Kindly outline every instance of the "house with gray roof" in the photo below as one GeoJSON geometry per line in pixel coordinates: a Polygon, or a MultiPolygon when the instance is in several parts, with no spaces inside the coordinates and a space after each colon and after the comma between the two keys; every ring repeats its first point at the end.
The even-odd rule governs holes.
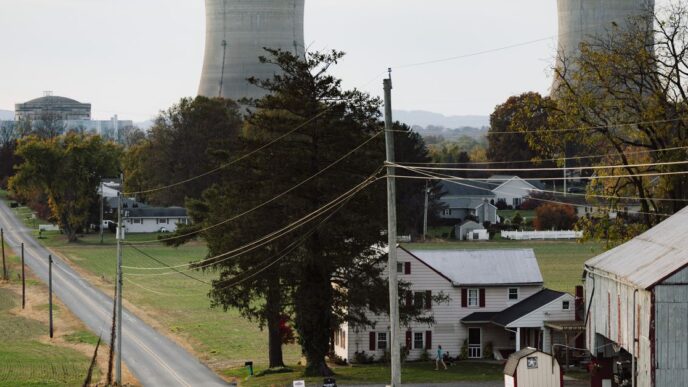
{"type": "Polygon", "coordinates": [[[190,224],[190,219],[185,208],[179,207],[132,207],[123,209],[123,225],[127,233],[146,233],[169,232],[174,232],[179,224],[190,224]]]}
{"type": "MultiPolygon", "coordinates": [[[[433,354],[439,344],[452,358],[464,353],[467,358],[490,358],[505,359],[509,354],[527,346],[549,351],[553,342],[559,340],[545,325],[550,320],[574,320],[574,298],[570,294],[543,289],[543,280],[533,249],[464,250],[456,249],[435,250],[407,249],[397,246],[398,264],[396,269],[399,280],[410,284],[409,292],[401,297],[403,305],[425,309],[425,316],[434,316],[435,323],[430,325],[413,322],[401,327],[400,341],[408,353],[407,359],[419,359],[426,351],[433,354]],[[448,296],[448,302],[438,304],[433,297],[440,294],[448,296]]],[[[335,354],[352,362],[357,351],[379,359],[390,348],[389,316],[368,314],[368,318],[375,322],[375,327],[362,328],[342,324],[334,334],[335,354]]]]}

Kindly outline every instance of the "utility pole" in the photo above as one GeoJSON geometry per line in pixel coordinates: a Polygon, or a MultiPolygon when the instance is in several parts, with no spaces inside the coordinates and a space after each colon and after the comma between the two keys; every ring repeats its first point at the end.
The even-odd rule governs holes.
{"type": "Polygon", "coordinates": [[[4,229],[0,228],[0,240],[2,251],[2,256],[3,274],[3,278],[4,280],[8,280],[8,274],[7,270],[5,253],[4,242],[4,229]]]}
{"type": "Polygon", "coordinates": [[[563,183],[564,197],[567,197],[567,178],[566,159],[566,152],[565,155],[564,159],[563,178],[563,183]]]}
{"type": "Polygon", "coordinates": [[[100,186],[100,191],[101,195],[100,200],[100,223],[99,227],[100,237],[100,243],[103,244],[104,232],[103,233],[104,209],[104,194],[103,183],[101,179],[100,186]]]}
{"type": "Polygon", "coordinates": [[[49,311],[49,323],[50,337],[52,340],[53,336],[53,312],[52,289],[52,270],[53,260],[51,255],[49,255],[49,311]]]}
{"type": "Polygon", "coordinates": [[[117,320],[116,325],[117,331],[116,338],[117,342],[116,363],[116,385],[122,385],[122,379],[121,375],[122,367],[121,363],[122,345],[122,287],[123,283],[122,274],[122,242],[124,235],[122,224],[122,192],[124,185],[124,180],[123,175],[120,175],[121,186],[118,195],[118,200],[117,235],[117,308],[117,320]]]}
{"type": "Polygon", "coordinates": [[[425,191],[424,212],[423,233],[423,240],[425,243],[427,234],[428,216],[428,203],[429,199],[428,198],[430,189],[428,188],[429,184],[427,180],[426,179],[425,191]]]}
{"type": "Polygon", "coordinates": [[[21,246],[21,260],[22,270],[21,274],[22,278],[22,309],[25,309],[26,300],[25,285],[25,259],[24,248],[24,244],[22,241],[21,246]]]}
{"type": "Polygon", "coordinates": [[[391,95],[392,88],[391,69],[389,69],[389,78],[385,79],[383,83],[384,89],[385,111],[385,133],[387,168],[387,190],[388,222],[387,232],[388,234],[388,269],[390,313],[391,347],[391,387],[401,387],[400,353],[399,302],[398,293],[396,236],[397,232],[396,205],[395,169],[391,164],[395,161],[394,146],[391,95]]]}

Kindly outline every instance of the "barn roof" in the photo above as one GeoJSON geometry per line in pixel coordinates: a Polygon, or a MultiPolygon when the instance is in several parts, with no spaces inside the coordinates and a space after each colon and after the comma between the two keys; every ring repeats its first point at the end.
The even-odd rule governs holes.
{"type": "Polygon", "coordinates": [[[688,206],[677,213],[641,235],[617,247],[586,261],[585,266],[595,271],[599,270],[615,276],[622,281],[627,282],[639,288],[648,289],[688,265],[688,206]]]}
{"type": "Polygon", "coordinates": [[[484,250],[414,250],[408,251],[421,261],[451,281],[454,286],[485,285],[496,285],[500,286],[513,285],[525,285],[529,284],[541,285],[543,280],[533,249],[486,249],[484,250]]]}

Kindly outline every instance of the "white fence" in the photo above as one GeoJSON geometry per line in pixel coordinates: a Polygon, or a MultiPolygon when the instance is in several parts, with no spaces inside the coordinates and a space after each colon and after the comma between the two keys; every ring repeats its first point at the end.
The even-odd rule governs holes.
{"type": "Polygon", "coordinates": [[[578,239],[583,237],[583,233],[580,231],[502,231],[500,236],[504,239],[519,240],[549,240],[572,239],[578,239]]]}

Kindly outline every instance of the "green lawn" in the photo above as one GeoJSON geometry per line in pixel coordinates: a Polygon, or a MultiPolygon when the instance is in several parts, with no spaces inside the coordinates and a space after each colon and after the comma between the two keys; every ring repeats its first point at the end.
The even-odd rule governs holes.
{"type": "Polygon", "coordinates": [[[581,284],[581,279],[584,261],[604,252],[604,244],[595,242],[580,243],[573,241],[518,241],[500,240],[502,241],[478,242],[466,242],[411,244],[403,245],[410,249],[444,249],[448,248],[461,249],[483,249],[498,248],[502,249],[513,248],[532,248],[535,252],[546,287],[556,290],[570,292],[574,292],[575,286],[581,284]]]}
{"type": "MultiPolygon", "coordinates": [[[[39,337],[47,335],[48,329],[47,325],[38,321],[24,318],[13,314],[9,311],[21,304],[20,295],[4,287],[0,287],[0,386],[48,386],[81,385],[86,375],[90,362],[88,357],[72,349],[44,343],[39,341],[39,337]]],[[[16,258],[12,257],[11,262],[16,265],[16,258]]],[[[32,285],[26,291],[31,291],[32,285]]]]}
{"type": "Polygon", "coordinates": [[[501,217],[503,218],[501,219],[511,219],[516,215],[514,214],[518,213],[525,219],[529,220],[533,220],[535,217],[535,211],[533,210],[498,210],[497,215],[501,217]]]}
{"type": "MultiPolygon", "coordinates": [[[[267,364],[267,335],[258,328],[257,323],[245,320],[234,310],[226,312],[219,308],[211,309],[208,297],[209,286],[169,270],[140,270],[124,269],[124,298],[147,313],[171,332],[184,338],[203,359],[216,368],[223,369],[241,364],[248,360],[253,360],[257,366],[267,364]]],[[[76,243],[70,244],[57,232],[44,233],[42,243],[66,256],[75,264],[98,277],[97,282],[107,293],[112,293],[116,270],[116,245],[112,233],[106,232],[104,244],[100,244],[99,234],[87,234],[76,243]]],[[[206,247],[197,241],[178,248],[165,247],[157,243],[136,247],[149,255],[172,266],[181,265],[203,258],[206,254],[206,247]]],[[[123,265],[137,267],[165,267],[126,245],[123,250],[123,265]]],[[[285,361],[295,365],[300,357],[300,350],[296,345],[284,346],[285,361]]],[[[157,235],[129,234],[126,242],[132,242],[157,239],[157,235]]],[[[190,271],[189,275],[207,282],[215,278],[215,274],[190,271]]]]}
{"type": "MultiPolygon", "coordinates": [[[[402,379],[404,383],[426,383],[430,381],[437,383],[464,381],[486,381],[501,380],[503,376],[503,364],[494,362],[487,363],[481,362],[464,361],[451,366],[446,370],[434,371],[434,362],[416,362],[402,364],[402,379]]],[[[291,386],[293,380],[304,380],[308,383],[322,383],[323,377],[316,377],[302,378],[303,368],[297,367],[290,372],[261,375],[261,369],[256,370],[256,376],[249,378],[246,368],[232,369],[225,373],[228,377],[235,377],[241,381],[243,386],[249,387],[256,386],[291,386]]],[[[374,364],[370,365],[358,365],[339,367],[333,369],[336,375],[335,377],[338,384],[383,384],[389,382],[390,370],[388,366],[381,364],[374,364]]]]}

